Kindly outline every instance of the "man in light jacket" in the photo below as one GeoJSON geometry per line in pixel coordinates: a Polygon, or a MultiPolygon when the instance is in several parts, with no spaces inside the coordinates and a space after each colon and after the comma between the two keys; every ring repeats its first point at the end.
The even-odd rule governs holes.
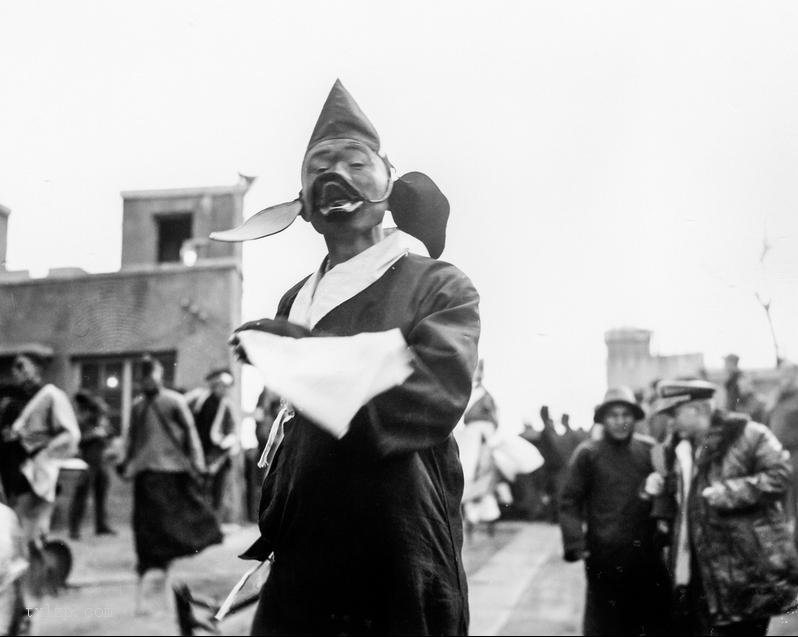
{"type": "Polygon", "coordinates": [[[62,390],[51,384],[45,384],[42,379],[43,359],[31,352],[18,355],[13,364],[12,371],[15,382],[22,388],[27,400],[21,412],[12,425],[4,433],[6,443],[15,447],[18,453],[20,479],[15,480],[15,493],[9,494],[14,500],[14,507],[20,518],[25,538],[39,545],[48,533],[56,494],[60,459],[75,455],[80,437],[80,432],[75,415],[68,397],[62,390]]]}

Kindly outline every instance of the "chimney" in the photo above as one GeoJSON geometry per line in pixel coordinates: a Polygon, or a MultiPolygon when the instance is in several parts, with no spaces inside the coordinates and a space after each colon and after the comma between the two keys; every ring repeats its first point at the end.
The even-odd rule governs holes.
{"type": "Polygon", "coordinates": [[[8,220],[11,210],[0,204],[0,271],[6,271],[7,242],[8,228],[8,220]]]}

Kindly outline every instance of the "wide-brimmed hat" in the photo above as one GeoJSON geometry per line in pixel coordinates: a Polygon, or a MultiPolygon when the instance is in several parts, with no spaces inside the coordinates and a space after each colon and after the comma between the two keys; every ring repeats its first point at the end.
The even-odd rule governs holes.
{"type": "Polygon", "coordinates": [[[712,398],[716,391],[716,386],[708,381],[700,380],[664,380],[657,384],[656,391],[656,399],[652,406],[653,412],[657,414],[670,411],[682,404],[696,400],[706,400],[712,398]]]}
{"type": "Polygon", "coordinates": [[[645,418],[645,413],[641,406],[636,402],[633,391],[629,387],[623,386],[618,387],[609,388],[606,393],[603,402],[596,407],[594,414],[594,422],[602,423],[606,412],[611,406],[619,404],[624,405],[630,408],[636,421],[645,418]]]}

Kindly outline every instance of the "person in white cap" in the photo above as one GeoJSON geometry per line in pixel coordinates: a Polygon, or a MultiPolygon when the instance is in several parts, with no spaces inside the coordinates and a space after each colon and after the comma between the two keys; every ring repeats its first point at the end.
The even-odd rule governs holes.
{"type": "Polygon", "coordinates": [[[791,464],[787,453],[769,428],[742,415],[714,410],[715,386],[702,380],[661,381],[652,410],[672,416],[672,433],[663,445],[661,465],[648,481],[649,491],[658,495],[654,516],[659,517],[668,537],[668,565],[674,596],[675,629],[677,634],[708,635],[766,635],[770,618],[794,607],[798,593],[798,556],[793,541],[793,530],[785,514],[783,500],[790,481],[791,464]]]}
{"type": "Polygon", "coordinates": [[[560,525],[562,530],[565,560],[571,561],[585,560],[587,588],[583,625],[584,635],[660,635],[668,632],[668,593],[667,580],[654,544],[655,526],[651,515],[651,503],[644,493],[646,479],[653,469],[651,455],[654,440],[634,433],[635,423],[646,417],[643,409],[636,403],[633,392],[627,387],[609,388],[603,402],[595,409],[594,422],[603,425],[603,434],[599,439],[582,442],[571,457],[560,499],[560,525]]]}

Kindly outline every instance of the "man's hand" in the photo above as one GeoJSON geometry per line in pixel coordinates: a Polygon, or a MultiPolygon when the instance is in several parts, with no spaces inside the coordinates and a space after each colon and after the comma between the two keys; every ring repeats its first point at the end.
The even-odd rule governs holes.
{"type": "Polygon", "coordinates": [[[659,472],[653,472],[647,476],[644,488],[644,494],[650,497],[659,497],[664,491],[665,479],[659,472]]]}
{"type": "Polygon", "coordinates": [[[256,321],[252,321],[245,323],[236,329],[235,333],[243,331],[260,331],[270,333],[279,336],[293,338],[302,338],[311,336],[313,334],[306,328],[298,324],[289,321],[285,319],[261,319],[256,321]]]}
{"type": "Polygon", "coordinates": [[[228,345],[232,348],[234,357],[243,364],[251,364],[249,360],[243,347],[240,342],[237,334],[233,334],[228,340],[228,345]]]}
{"type": "Polygon", "coordinates": [[[293,338],[304,338],[312,335],[308,329],[300,325],[288,321],[284,319],[260,319],[260,320],[248,322],[237,328],[228,341],[233,351],[235,358],[243,364],[251,364],[243,347],[238,337],[238,333],[244,331],[258,331],[270,333],[277,336],[293,338]]]}
{"type": "Polygon", "coordinates": [[[717,506],[719,505],[725,491],[725,487],[720,483],[716,482],[707,487],[702,490],[701,495],[707,502],[711,506],[717,506]]]}

